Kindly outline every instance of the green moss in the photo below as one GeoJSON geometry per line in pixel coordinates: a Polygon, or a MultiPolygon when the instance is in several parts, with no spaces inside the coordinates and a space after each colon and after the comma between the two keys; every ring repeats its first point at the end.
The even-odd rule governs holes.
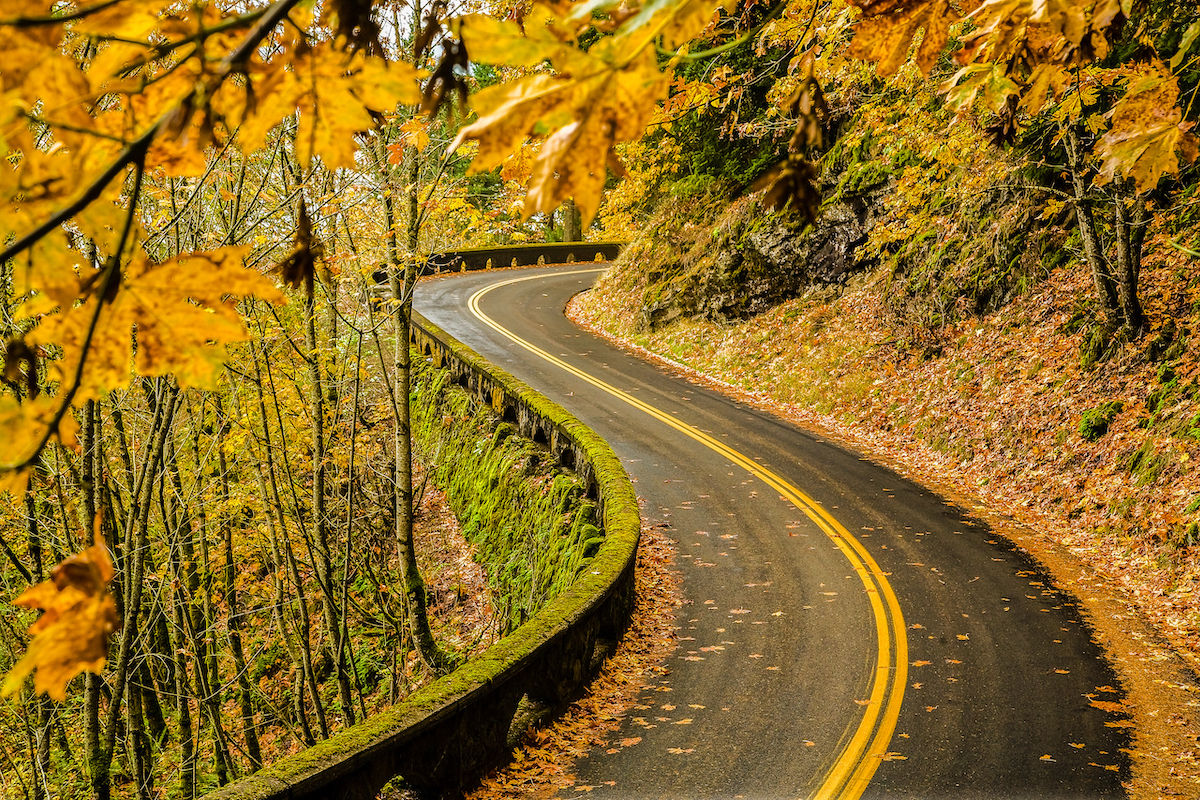
{"type": "Polygon", "coordinates": [[[1156,482],[1171,461],[1170,454],[1158,450],[1153,439],[1147,439],[1141,446],[1125,458],[1122,465],[1135,479],[1136,485],[1143,486],[1156,482]]]}
{"type": "Polygon", "coordinates": [[[587,499],[577,476],[560,468],[549,450],[519,435],[513,426],[499,420],[489,407],[479,406],[442,371],[420,360],[414,371],[413,431],[420,450],[440,453],[434,479],[447,494],[451,507],[462,522],[464,535],[475,547],[476,557],[485,568],[496,607],[503,616],[503,628],[507,633],[524,623],[573,582],[578,559],[599,549],[588,540],[603,541],[603,534],[593,524],[597,504],[587,499]],[[442,424],[447,417],[457,421],[452,427],[442,424]],[[581,536],[580,525],[591,529],[581,536]]]}
{"type": "Polygon", "coordinates": [[[1126,337],[1122,332],[1109,325],[1096,325],[1083,339],[1080,346],[1080,364],[1085,369],[1090,369],[1096,365],[1107,360],[1115,354],[1126,337]]]}
{"type": "Polygon", "coordinates": [[[1079,435],[1086,441],[1096,441],[1108,432],[1110,425],[1124,408],[1124,404],[1119,401],[1109,401],[1097,407],[1087,410],[1082,414],[1079,425],[1079,435]]]}

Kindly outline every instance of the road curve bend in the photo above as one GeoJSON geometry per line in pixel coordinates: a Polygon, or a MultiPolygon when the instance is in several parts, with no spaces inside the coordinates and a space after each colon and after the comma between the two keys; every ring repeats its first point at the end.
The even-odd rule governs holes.
{"type": "Polygon", "coordinates": [[[1117,713],[1122,691],[1075,605],[1024,553],[952,504],[835,443],[665,372],[576,327],[563,316],[564,303],[602,271],[592,264],[443,276],[419,283],[414,307],[446,331],[566,408],[608,440],[636,483],[646,523],[666,525],[677,544],[686,600],[678,619],[680,644],[660,685],[649,688],[614,739],[616,746],[589,754],[576,769],[591,798],[846,798],[894,796],[930,798],[1121,798],[1129,769],[1129,721],[1117,713]]]}

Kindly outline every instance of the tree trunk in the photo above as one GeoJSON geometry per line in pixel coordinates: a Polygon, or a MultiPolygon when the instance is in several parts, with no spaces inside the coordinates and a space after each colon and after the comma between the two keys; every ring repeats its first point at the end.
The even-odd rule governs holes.
{"type": "MultiPolygon", "coordinates": [[[[391,288],[395,302],[393,314],[395,338],[391,368],[392,376],[391,405],[395,417],[394,440],[394,530],[411,635],[420,658],[433,673],[439,675],[448,671],[449,661],[438,647],[429,626],[425,585],[417,565],[413,541],[411,408],[410,403],[411,377],[411,353],[409,341],[412,295],[418,273],[416,252],[419,236],[415,189],[409,193],[409,210],[406,238],[407,251],[403,256],[403,270],[398,262],[401,257],[395,238],[397,215],[392,192],[384,191],[385,220],[389,221],[386,240],[391,288]]],[[[407,176],[415,188],[417,168],[415,150],[408,160],[407,176]]],[[[380,141],[381,166],[387,178],[386,158],[382,157],[383,145],[380,141]]]]}
{"type": "Polygon", "coordinates": [[[412,447],[411,432],[411,350],[409,340],[411,317],[412,291],[417,273],[415,260],[411,255],[405,259],[405,266],[402,275],[394,264],[391,273],[393,295],[401,300],[395,306],[393,317],[395,325],[394,355],[392,364],[393,384],[392,404],[395,417],[394,440],[395,463],[394,484],[395,537],[408,613],[407,617],[415,647],[423,662],[437,676],[448,671],[449,661],[437,645],[429,625],[425,585],[416,561],[413,533],[412,447]]]}
{"type": "Polygon", "coordinates": [[[1104,315],[1114,326],[1118,326],[1124,321],[1121,304],[1109,266],[1098,236],[1093,209],[1087,194],[1083,169],[1079,156],[1077,135],[1073,127],[1067,126],[1065,130],[1070,170],[1074,189],[1075,208],[1084,254],[1090,269],[1104,315]]]}
{"type": "Polygon", "coordinates": [[[562,204],[563,218],[563,242],[575,242],[582,241],[582,222],[580,213],[575,203],[573,198],[569,198],[562,204]]]}
{"type": "MultiPolygon", "coordinates": [[[[1114,223],[1118,267],[1117,280],[1123,317],[1134,339],[1141,335],[1145,326],[1145,317],[1138,293],[1138,287],[1140,267],[1140,242],[1137,243],[1138,256],[1134,253],[1135,243],[1133,232],[1136,227],[1144,228],[1144,220],[1131,220],[1122,193],[1118,190],[1113,195],[1114,223]]],[[[1144,204],[1137,201],[1136,192],[1134,198],[1134,216],[1137,217],[1139,208],[1144,212],[1144,204]]]]}
{"type": "MultiPolygon", "coordinates": [[[[329,641],[337,641],[341,628],[334,590],[334,570],[329,542],[329,525],[326,504],[327,466],[326,462],[325,405],[324,378],[321,368],[316,323],[315,297],[309,296],[306,301],[305,338],[311,385],[309,389],[312,453],[312,486],[311,497],[313,528],[316,546],[316,565],[317,579],[322,584],[321,600],[329,641]]],[[[345,690],[348,685],[346,666],[339,653],[332,653],[340,686],[345,690]]],[[[348,724],[352,724],[352,710],[348,724]]]]}
{"type": "Polygon", "coordinates": [[[242,621],[237,592],[237,570],[234,559],[233,542],[233,524],[229,517],[230,497],[229,470],[225,452],[225,441],[229,431],[230,424],[217,397],[218,426],[217,445],[220,495],[224,512],[218,524],[224,551],[223,590],[226,606],[227,635],[237,677],[239,706],[242,722],[242,732],[252,772],[262,769],[263,763],[253,708],[252,693],[242,640],[242,621]]]}

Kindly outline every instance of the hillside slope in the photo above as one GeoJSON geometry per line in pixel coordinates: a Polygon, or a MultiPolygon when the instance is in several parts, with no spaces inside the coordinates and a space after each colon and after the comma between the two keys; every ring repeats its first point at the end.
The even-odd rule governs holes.
{"type": "MultiPolygon", "coordinates": [[[[884,267],[860,272],[842,284],[818,285],[745,319],[719,318],[700,312],[653,320],[646,310],[660,307],[668,269],[662,264],[662,238],[712,230],[712,219],[700,215],[674,227],[654,223],[593,290],[578,297],[569,311],[579,322],[805,425],[825,432],[972,507],[997,530],[1040,558],[1087,610],[1123,678],[1138,731],[1134,795],[1147,797],[1200,792],[1196,668],[1200,663],[1200,474],[1192,465],[1200,453],[1200,365],[1186,335],[1197,328],[1193,260],[1165,244],[1166,232],[1151,232],[1143,276],[1144,295],[1153,330],[1136,341],[1113,340],[1097,355],[1093,329],[1079,323],[1091,290],[1087,271],[1079,263],[1052,267],[1041,281],[1024,284],[990,312],[964,308],[928,326],[895,311],[895,272],[884,267]]],[[[736,204],[725,216],[754,216],[736,204]]]]}

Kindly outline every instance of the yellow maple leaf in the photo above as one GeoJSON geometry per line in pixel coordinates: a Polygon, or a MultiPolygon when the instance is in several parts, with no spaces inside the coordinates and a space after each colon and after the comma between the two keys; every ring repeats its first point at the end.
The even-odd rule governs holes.
{"type": "Polygon", "coordinates": [[[374,122],[369,111],[389,112],[399,103],[416,103],[422,99],[417,80],[424,73],[403,62],[388,63],[360,52],[351,57],[337,50],[332,43],[323,43],[300,54],[290,60],[267,63],[252,61],[247,70],[248,88],[227,82],[220,87],[212,101],[213,111],[226,119],[229,126],[239,126],[239,141],[245,150],[254,150],[263,145],[270,130],[289,114],[299,111],[299,123],[296,138],[297,156],[305,167],[316,154],[331,168],[351,167],[355,164],[356,134],[373,129],[374,122]]]}
{"type": "Polygon", "coordinates": [[[715,20],[718,9],[732,10],[737,4],[736,0],[724,0],[717,2],[710,0],[648,0],[639,6],[637,13],[623,24],[613,40],[619,48],[628,51],[639,51],[648,43],[660,38],[668,48],[676,48],[696,38],[715,20]]]}
{"type": "Polygon", "coordinates": [[[504,64],[511,67],[532,67],[561,56],[569,46],[554,34],[556,18],[545,6],[535,5],[526,15],[523,26],[508,20],[500,20],[485,14],[469,15],[458,21],[458,29],[472,59],[484,63],[504,64]]]}
{"type": "MultiPolygon", "coordinates": [[[[61,408],[63,399],[46,394],[42,394],[37,397],[18,401],[10,395],[0,396],[0,440],[3,444],[0,457],[0,489],[16,496],[23,492],[28,480],[29,469],[17,470],[15,466],[30,460],[34,455],[61,408]]],[[[64,446],[71,447],[76,444],[77,425],[74,415],[67,413],[61,419],[52,433],[64,446]]]]}
{"type": "Polygon", "coordinates": [[[98,271],[89,274],[93,295],[80,305],[64,308],[45,318],[26,338],[34,346],[56,346],[63,356],[49,366],[48,379],[68,386],[80,375],[73,401],[76,405],[128,383],[133,367],[143,376],[174,374],[181,386],[210,387],[219,376],[227,343],[246,340],[248,334],[234,305],[236,299],[253,295],[270,302],[285,302],[285,298],[271,280],[241,264],[246,247],[229,247],[217,251],[187,254],[158,264],[139,254],[123,271],[120,283],[101,298],[98,289],[104,278],[98,271]],[[87,369],[78,369],[83,359],[87,369]]]}
{"type": "Polygon", "coordinates": [[[161,23],[154,3],[136,2],[121,2],[106,7],[101,5],[80,18],[75,25],[75,30],[107,39],[130,40],[142,40],[158,30],[161,23]]]}
{"type": "Polygon", "coordinates": [[[1032,0],[986,0],[966,16],[978,27],[963,39],[963,47],[954,56],[960,63],[967,64],[976,60],[984,53],[992,61],[1001,61],[1014,52],[1029,36],[1030,18],[1035,12],[1032,0]]]}
{"type": "Polygon", "coordinates": [[[399,129],[405,144],[411,145],[419,154],[430,141],[430,137],[422,121],[418,118],[414,117],[405,122],[399,129]]]}
{"type": "Polygon", "coordinates": [[[209,387],[214,384],[225,358],[224,344],[244,340],[249,337],[235,305],[236,298],[254,296],[269,302],[286,302],[285,297],[268,278],[244,266],[242,260],[248,248],[228,247],[217,251],[187,254],[157,265],[140,256],[126,270],[127,277],[113,305],[118,307],[114,315],[137,327],[136,370],[142,375],[174,374],[181,386],[209,387]]]}
{"type": "MultiPolygon", "coordinates": [[[[533,74],[512,83],[490,87],[475,95],[472,104],[480,118],[460,131],[452,149],[469,139],[479,140],[479,148],[470,170],[474,172],[493,168],[524,145],[529,137],[546,136],[530,176],[525,214],[554,211],[567,197],[574,197],[585,227],[594,217],[602,195],[607,166],[620,167],[613,148],[616,143],[638,138],[648,123],[669,82],[659,70],[655,52],[647,47],[631,56],[613,39],[604,39],[586,53],[562,49],[556,42],[541,42],[545,52],[556,58],[557,74],[533,74]]],[[[469,44],[473,35],[466,19],[462,31],[469,44]]]]}
{"type": "Polygon", "coordinates": [[[1190,132],[1195,123],[1183,120],[1182,111],[1176,103],[1179,93],[1178,80],[1164,70],[1152,67],[1143,73],[1132,76],[1126,95],[1115,105],[1111,113],[1111,129],[1100,141],[1097,149],[1102,161],[1096,181],[1101,184],[1109,183],[1117,176],[1133,180],[1139,192],[1153,189],[1164,175],[1178,173],[1181,161],[1190,162],[1197,158],[1198,150],[1196,137],[1190,132]]]}
{"type": "Polygon", "coordinates": [[[81,553],[68,558],[53,569],[50,579],[28,589],[13,601],[14,606],[43,609],[43,615],[28,629],[33,638],[24,655],[7,674],[0,690],[0,696],[7,697],[16,692],[28,674],[35,672],[34,687],[36,692],[46,692],[53,700],[65,700],[67,683],[83,671],[99,673],[106,661],[108,638],[120,625],[115,602],[106,588],[115,573],[102,539],[97,535],[94,545],[81,553]]]}
{"type": "Polygon", "coordinates": [[[961,111],[969,110],[978,99],[982,99],[984,105],[997,114],[1005,107],[1009,96],[1020,94],[1020,87],[1009,77],[1003,65],[989,62],[964,66],[941,87],[941,91],[947,95],[947,103],[951,108],[961,111]]]}
{"type": "Polygon", "coordinates": [[[854,57],[877,62],[876,72],[883,78],[894,73],[905,63],[912,40],[920,30],[924,29],[925,33],[915,55],[915,62],[924,74],[928,74],[942,49],[949,40],[949,26],[959,19],[948,0],[852,0],[854,5],[861,9],[863,16],[856,29],[849,53],[854,57]]]}

